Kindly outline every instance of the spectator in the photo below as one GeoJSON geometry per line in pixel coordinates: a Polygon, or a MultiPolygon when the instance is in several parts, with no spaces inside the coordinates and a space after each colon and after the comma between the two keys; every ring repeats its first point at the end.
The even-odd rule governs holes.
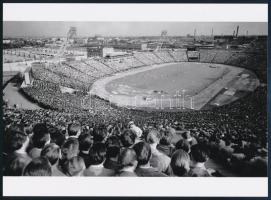
{"type": "Polygon", "coordinates": [[[136,135],[136,140],[139,141],[140,141],[140,139],[142,135],[142,131],[139,127],[135,125],[133,121],[130,121],[128,124],[129,129],[136,135]]]}
{"type": "Polygon", "coordinates": [[[126,129],[122,134],[120,137],[122,144],[123,147],[126,148],[132,147],[134,145],[136,137],[134,133],[133,134],[132,130],[128,129],[126,129]]]}
{"type": "Polygon", "coordinates": [[[31,160],[26,151],[28,147],[29,143],[29,139],[27,135],[24,133],[19,131],[13,130],[9,130],[7,134],[6,141],[6,149],[8,153],[6,156],[7,156],[5,160],[5,174],[10,176],[13,175],[20,174],[20,172],[31,160]]]}
{"type": "Polygon", "coordinates": [[[49,142],[57,144],[60,147],[64,144],[66,139],[64,134],[63,134],[56,128],[53,128],[49,129],[49,130],[51,141],[49,142]]]}
{"type": "Polygon", "coordinates": [[[190,158],[188,153],[181,149],[180,149],[176,151],[175,151],[172,156],[170,165],[173,173],[172,175],[175,176],[187,176],[188,173],[190,169],[189,163],[190,165],[190,158]]]}
{"type": "Polygon", "coordinates": [[[65,172],[67,176],[83,176],[83,173],[86,168],[85,165],[83,158],[79,157],[80,156],[75,156],[68,160],[64,163],[64,172],[65,172]]]}
{"type": "Polygon", "coordinates": [[[93,133],[93,139],[95,143],[98,142],[102,142],[106,139],[107,135],[107,127],[104,125],[100,125],[95,127],[94,126],[93,133]]]}
{"type": "Polygon", "coordinates": [[[138,142],[140,143],[136,143],[133,148],[135,150],[137,157],[138,164],[136,169],[135,172],[138,175],[136,176],[151,177],[162,177],[166,176],[166,175],[158,171],[157,169],[150,166],[151,150],[151,148],[149,144],[145,142],[138,142]]]}
{"type": "Polygon", "coordinates": [[[153,129],[147,134],[146,138],[146,142],[148,142],[149,143],[151,148],[152,156],[150,160],[150,165],[155,168],[157,168],[159,172],[162,172],[168,174],[169,172],[168,173],[170,162],[170,158],[166,155],[162,153],[157,150],[157,146],[159,142],[158,134],[159,136],[159,134],[157,130],[153,129]]]}
{"type": "Polygon", "coordinates": [[[104,163],[104,167],[107,169],[110,169],[116,171],[120,168],[120,166],[118,162],[120,151],[120,147],[116,146],[110,146],[107,148],[106,155],[106,159],[104,163]]]}
{"type": "Polygon", "coordinates": [[[7,176],[22,176],[23,174],[24,169],[31,161],[31,159],[26,159],[22,156],[17,156],[7,162],[7,167],[5,168],[4,175],[7,176]]]}
{"type": "Polygon", "coordinates": [[[105,160],[106,152],[106,148],[105,144],[101,143],[95,143],[91,149],[89,153],[90,159],[90,166],[85,170],[84,175],[85,176],[113,176],[115,172],[114,170],[104,168],[103,164],[105,160]]]}
{"type": "Polygon", "coordinates": [[[23,174],[25,175],[23,176],[51,176],[52,174],[51,166],[50,165],[49,161],[45,158],[40,157],[32,160],[26,167],[23,174]]]}
{"type": "Polygon", "coordinates": [[[30,151],[29,150],[29,155],[31,158],[35,158],[39,157],[42,150],[45,145],[50,143],[50,135],[48,130],[46,124],[42,123],[39,123],[35,125],[33,129],[33,135],[31,139],[32,143],[32,147],[30,151]]]}
{"type": "Polygon", "coordinates": [[[6,142],[7,142],[7,151],[9,155],[9,157],[13,157],[20,156],[25,157],[25,159],[30,159],[28,156],[26,151],[28,147],[30,141],[28,137],[25,133],[18,131],[14,130],[10,130],[9,132],[8,130],[6,142]]]}
{"type": "Polygon", "coordinates": [[[105,142],[107,148],[112,147],[119,147],[120,149],[121,145],[120,138],[117,136],[111,136],[106,140],[106,144],[105,142]]]}
{"type": "Polygon", "coordinates": [[[182,133],[182,137],[191,145],[189,146],[192,146],[196,144],[197,144],[197,142],[195,138],[191,136],[190,131],[186,131],[182,133]]]}
{"type": "Polygon", "coordinates": [[[89,134],[81,134],[79,137],[79,149],[80,151],[79,156],[83,158],[86,166],[88,168],[90,164],[91,161],[90,160],[89,151],[93,144],[93,140],[91,135],[89,134]]]}
{"type": "Polygon", "coordinates": [[[61,161],[60,159],[59,164],[61,167],[62,172],[63,170],[63,166],[65,162],[73,157],[78,156],[79,152],[79,144],[78,139],[71,137],[72,138],[68,138],[66,142],[65,142],[61,148],[61,161]]]}
{"type": "Polygon", "coordinates": [[[121,153],[119,158],[120,168],[117,174],[117,176],[125,176],[123,177],[137,176],[135,172],[135,171],[137,164],[137,159],[136,154],[134,150],[130,148],[125,148],[121,153]]]}
{"type": "Polygon", "coordinates": [[[59,166],[59,162],[61,155],[61,151],[59,146],[54,143],[49,143],[51,144],[46,145],[41,152],[41,157],[47,158],[50,163],[52,171],[52,176],[65,176],[65,175],[61,170],[61,166],[59,166]]]}
{"type": "Polygon", "coordinates": [[[178,141],[175,146],[175,150],[177,150],[181,149],[188,153],[190,153],[191,150],[189,142],[186,140],[182,139],[178,141]]]}
{"type": "Polygon", "coordinates": [[[68,137],[71,137],[78,138],[81,133],[82,129],[80,124],[78,123],[71,123],[73,124],[69,124],[68,129],[68,137]]]}
{"type": "Polygon", "coordinates": [[[189,176],[198,177],[202,177],[211,176],[211,175],[207,169],[206,170],[205,164],[208,159],[208,151],[205,145],[197,144],[191,147],[191,153],[192,159],[190,173],[189,171],[189,176]]]}
{"type": "Polygon", "coordinates": [[[157,149],[161,152],[170,157],[171,157],[171,155],[173,152],[174,147],[173,146],[171,143],[171,136],[167,133],[165,133],[161,138],[158,145],[157,144],[157,149]]]}

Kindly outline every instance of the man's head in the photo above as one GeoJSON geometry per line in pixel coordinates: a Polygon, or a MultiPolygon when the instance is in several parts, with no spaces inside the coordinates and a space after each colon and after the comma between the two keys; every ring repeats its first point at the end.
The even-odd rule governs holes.
{"type": "Polygon", "coordinates": [[[107,148],[114,146],[116,147],[120,147],[121,145],[121,143],[119,137],[115,136],[111,136],[106,140],[106,144],[105,142],[107,148]]]}
{"type": "Polygon", "coordinates": [[[82,173],[85,169],[86,168],[83,158],[80,157],[80,156],[76,156],[68,160],[64,163],[64,167],[63,167],[66,174],[70,176],[78,176],[82,175],[82,173]]]}
{"type": "Polygon", "coordinates": [[[136,168],[137,164],[137,157],[135,152],[134,149],[129,148],[125,148],[127,149],[124,149],[121,153],[119,157],[119,163],[122,168],[128,167],[132,167],[136,168]]]}
{"type": "Polygon", "coordinates": [[[50,135],[48,130],[46,124],[43,123],[39,123],[35,125],[33,129],[33,135],[31,139],[32,139],[33,146],[40,149],[44,147],[45,145],[50,143],[50,135]]]}
{"type": "Polygon", "coordinates": [[[138,142],[140,143],[136,143],[133,148],[135,150],[137,157],[138,165],[146,165],[149,161],[151,157],[151,148],[149,144],[145,142],[138,142]]]}
{"type": "Polygon", "coordinates": [[[159,142],[159,144],[164,145],[170,145],[171,143],[171,137],[167,135],[163,135],[165,136],[162,136],[159,142]]]}
{"type": "Polygon", "coordinates": [[[207,161],[208,159],[208,150],[206,146],[202,144],[196,144],[191,147],[191,154],[194,161],[199,163],[203,163],[207,161]]]}
{"type": "Polygon", "coordinates": [[[24,133],[19,131],[12,130],[7,133],[7,149],[9,152],[13,152],[22,149],[24,152],[28,146],[29,142],[29,140],[28,136],[24,133]]]}
{"type": "Polygon", "coordinates": [[[104,125],[101,125],[94,127],[93,132],[93,136],[94,142],[101,142],[106,138],[107,134],[107,127],[104,125]]]}
{"type": "Polygon", "coordinates": [[[176,143],[175,148],[176,150],[181,149],[188,153],[190,153],[190,151],[191,151],[189,142],[186,140],[182,139],[180,140],[176,143]]]}
{"type": "Polygon", "coordinates": [[[180,149],[180,150],[175,151],[172,156],[170,165],[174,174],[178,176],[182,176],[186,174],[190,169],[189,165],[190,163],[190,158],[188,153],[180,149]]]}
{"type": "Polygon", "coordinates": [[[90,160],[91,165],[97,165],[103,163],[105,159],[106,153],[106,147],[104,143],[94,143],[94,145],[92,147],[89,152],[90,160]]]}
{"type": "Polygon", "coordinates": [[[65,142],[65,136],[62,132],[61,134],[61,131],[55,128],[53,128],[49,129],[49,130],[51,141],[49,142],[57,144],[60,148],[65,142]]]}
{"type": "Polygon", "coordinates": [[[129,129],[126,129],[123,133],[120,138],[123,146],[126,147],[131,147],[135,142],[136,137],[134,133],[129,129]]]}
{"type": "Polygon", "coordinates": [[[159,143],[159,132],[157,130],[153,129],[146,135],[146,142],[148,142],[150,144],[155,144],[159,143]]]}
{"type": "Polygon", "coordinates": [[[79,153],[79,143],[77,139],[75,138],[68,138],[66,142],[63,145],[61,149],[62,160],[63,159],[69,159],[73,157],[78,155],[79,153]]]}
{"type": "Polygon", "coordinates": [[[120,151],[120,147],[116,146],[110,146],[107,148],[106,155],[106,159],[115,159],[113,158],[117,159],[119,157],[120,151]]]}
{"type": "Polygon", "coordinates": [[[60,153],[60,147],[54,143],[49,143],[51,144],[46,145],[41,152],[41,157],[47,158],[51,165],[55,165],[60,158],[61,154],[60,153]]]}
{"type": "Polygon", "coordinates": [[[23,171],[25,167],[29,164],[30,160],[25,158],[24,156],[17,156],[9,162],[8,162],[6,166],[5,173],[3,173],[7,176],[21,176],[23,175],[23,171]]]}
{"type": "Polygon", "coordinates": [[[25,176],[51,176],[52,174],[52,172],[51,167],[49,162],[46,158],[40,157],[32,160],[26,167],[23,174],[25,176]]]}
{"type": "Polygon", "coordinates": [[[93,140],[91,135],[89,134],[81,134],[78,139],[79,139],[79,147],[80,151],[89,151],[93,143],[93,140]]]}
{"type": "Polygon", "coordinates": [[[133,121],[130,121],[128,124],[129,129],[130,128],[134,125],[135,125],[133,121]]]}
{"type": "Polygon", "coordinates": [[[186,131],[182,133],[182,136],[185,140],[190,141],[192,138],[190,132],[191,131],[186,131]]]}
{"type": "Polygon", "coordinates": [[[68,129],[68,135],[71,136],[75,137],[79,137],[79,136],[81,133],[82,129],[80,124],[78,123],[71,123],[73,124],[69,124],[68,129]]]}

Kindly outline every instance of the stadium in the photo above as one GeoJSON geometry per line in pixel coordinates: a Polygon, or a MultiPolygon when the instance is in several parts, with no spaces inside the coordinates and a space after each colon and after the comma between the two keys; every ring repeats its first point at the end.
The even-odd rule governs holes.
{"type": "MultiPolygon", "coordinates": [[[[114,56],[83,58],[78,60],[68,57],[64,59],[40,61],[34,60],[21,77],[23,79],[19,91],[29,100],[37,105],[39,109],[24,109],[19,106],[11,107],[7,102],[4,106],[4,122],[6,131],[15,126],[17,130],[32,132],[36,124],[45,122],[53,140],[53,132],[61,133],[65,135],[69,134],[68,125],[79,124],[81,132],[92,136],[95,142],[108,144],[109,138],[119,138],[122,142],[122,136],[132,123],[141,129],[142,134],[137,135],[138,139],[148,143],[150,134],[154,129],[158,140],[159,151],[165,153],[170,158],[173,154],[164,149],[179,147],[181,141],[188,141],[189,147],[195,145],[189,143],[191,138],[196,139],[200,147],[208,148],[208,155],[211,161],[207,164],[217,171],[211,176],[266,176],[267,164],[267,76],[267,66],[266,41],[254,40],[249,47],[241,50],[226,49],[182,48],[158,48],[151,50],[140,50],[114,56]],[[257,48],[261,45],[266,48],[257,48]]],[[[166,169],[159,168],[159,172],[169,176],[171,172],[166,169]]],[[[55,141],[61,148],[67,143],[55,141]]],[[[125,142],[121,144],[121,148],[130,147],[125,142]]],[[[57,53],[49,56],[54,57],[57,53]]]]}

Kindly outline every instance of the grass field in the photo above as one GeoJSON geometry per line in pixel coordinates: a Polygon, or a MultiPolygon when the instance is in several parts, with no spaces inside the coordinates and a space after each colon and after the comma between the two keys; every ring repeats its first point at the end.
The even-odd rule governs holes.
{"type": "Polygon", "coordinates": [[[154,91],[159,91],[165,94],[172,95],[176,95],[178,91],[182,91],[184,88],[186,96],[187,95],[193,96],[197,94],[213,82],[218,78],[221,77],[227,68],[223,66],[211,64],[185,63],[179,63],[175,64],[171,64],[165,67],[158,68],[129,75],[116,79],[106,84],[106,90],[110,92],[110,91],[114,91],[119,94],[125,94],[121,91],[123,91],[125,87],[133,89],[128,93],[125,92],[126,95],[133,95],[133,91],[139,91],[146,92],[150,93],[154,91]],[[211,65],[213,67],[208,67],[211,65]]]}
{"type": "MultiPolygon", "coordinates": [[[[94,83],[90,93],[98,96],[109,101],[114,104],[121,106],[131,107],[141,109],[152,108],[159,109],[190,109],[199,110],[204,107],[223,90],[226,88],[237,88],[235,82],[239,80],[237,77],[243,73],[244,69],[227,65],[189,62],[185,62],[181,63],[156,65],[132,70],[101,79],[94,83]]],[[[223,104],[227,104],[227,102],[232,102],[230,97],[228,97],[223,99],[223,104]]],[[[249,84],[250,80],[249,78],[246,83],[249,84]]],[[[241,88],[245,91],[245,86],[241,88]]],[[[233,95],[234,100],[239,99],[234,97],[233,95]]]]}

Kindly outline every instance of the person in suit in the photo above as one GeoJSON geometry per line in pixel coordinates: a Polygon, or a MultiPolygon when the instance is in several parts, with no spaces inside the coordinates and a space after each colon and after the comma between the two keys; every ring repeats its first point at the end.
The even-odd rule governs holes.
{"type": "Polygon", "coordinates": [[[167,176],[165,174],[160,172],[155,168],[153,168],[150,164],[150,159],[152,155],[151,148],[149,144],[145,142],[138,142],[140,143],[136,143],[133,148],[135,150],[137,157],[138,164],[136,169],[135,172],[138,175],[136,176],[149,177],[163,177],[167,176]]]}
{"type": "Polygon", "coordinates": [[[98,142],[99,143],[94,143],[94,144],[90,150],[89,153],[90,161],[90,165],[84,172],[84,176],[112,176],[115,174],[115,170],[105,168],[104,165],[104,163],[106,155],[106,147],[104,143],[98,142]]]}
{"type": "Polygon", "coordinates": [[[135,172],[135,171],[137,164],[137,159],[136,152],[131,148],[125,148],[121,153],[119,158],[120,168],[117,173],[116,176],[127,177],[132,177],[137,176],[135,172]]]}

